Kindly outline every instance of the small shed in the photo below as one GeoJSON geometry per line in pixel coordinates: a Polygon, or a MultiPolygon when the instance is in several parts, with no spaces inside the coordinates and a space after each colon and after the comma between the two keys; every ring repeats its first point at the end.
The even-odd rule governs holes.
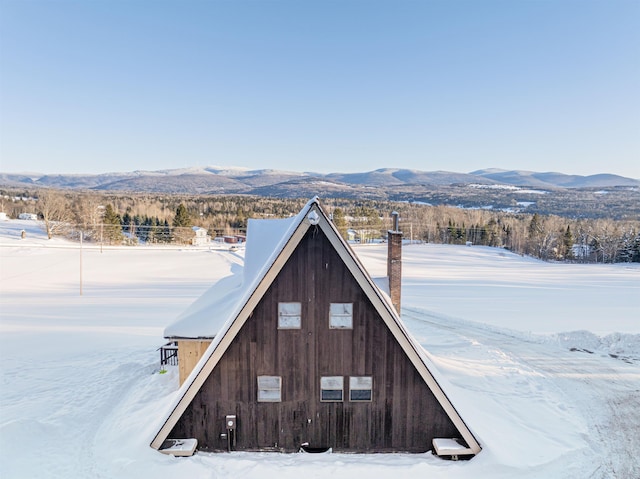
{"type": "MultiPolygon", "coordinates": [[[[176,399],[150,446],[161,451],[164,445],[195,438],[201,451],[233,450],[295,452],[305,448],[340,452],[371,453],[400,452],[421,453],[434,449],[435,439],[453,439],[457,445],[455,456],[473,457],[482,448],[436,379],[426,353],[406,329],[389,295],[372,279],[314,197],[295,217],[282,220],[250,220],[243,273],[224,277],[164,333],[167,339],[177,342],[183,383],[176,399]]],[[[400,255],[395,252],[393,270],[399,274],[400,255]]],[[[401,246],[401,233],[395,230],[392,242],[401,246]]]]}

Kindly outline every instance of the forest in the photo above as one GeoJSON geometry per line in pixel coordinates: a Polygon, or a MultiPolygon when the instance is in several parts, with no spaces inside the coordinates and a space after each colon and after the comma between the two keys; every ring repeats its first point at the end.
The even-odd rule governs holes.
{"type": "MultiPolygon", "coordinates": [[[[433,243],[483,245],[508,249],[514,252],[550,261],[603,262],[640,262],[640,220],[567,217],[552,215],[516,213],[491,209],[469,209],[404,202],[323,198],[321,203],[345,239],[355,242],[383,241],[391,224],[391,211],[400,213],[400,227],[406,239],[433,243]]],[[[36,213],[50,237],[62,235],[77,239],[81,233],[85,240],[108,244],[190,244],[194,227],[205,228],[212,238],[233,235],[244,235],[248,218],[284,218],[297,213],[308,199],[287,199],[252,196],[196,195],[149,193],[140,194],[106,193],[45,189],[23,190],[2,189],[0,210],[13,219],[21,213],[36,213]]]]}

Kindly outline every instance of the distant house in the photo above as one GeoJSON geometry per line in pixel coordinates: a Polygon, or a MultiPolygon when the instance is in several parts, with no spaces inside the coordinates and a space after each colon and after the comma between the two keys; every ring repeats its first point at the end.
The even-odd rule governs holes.
{"type": "Polygon", "coordinates": [[[399,317],[402,234],[396,225],[389,233],[388,277],[378,283],[371,278],[314,197],[296,217],[280,220],[249,220],[248,241],[243,272],[223,278],[190,307],[180,319],[165,330],[166,339],[177,343],[182,387],[150,446],[165,453],[190,454],[195,446],[204,451],[237,450],[295,452],[301,449],[352,452],[404,452],[421,453],[432,449],[440,455],[473,457],[481,447],[431,372],[433,367],[424,351],[407,330],[399,317]],[[185,453],[184,444],[190,444],[190,450],[185,453]]]}
{"type": "Polygon", "coordinates": [[[38,220],[38,218],[37,214],[29,213],[20,213],[18,217],[18,219],[25,220],[38,220]]]}
{"type": "Polygon", "coordinates": [[[217,237],[215,241],[218,241],[229,244],[238,244],[245,243],[246,241],[246,235],[234,234],[230,234],[232,235],[225,235],[221,237],[217,237]]]}
{"type": "Polygon", "coordinates": [[[211,240],[211,238],[207,233],[206,229],[199,227],[195,226],[191,228],[193,229],[194,235],[191,240],[192,246],[205,246],[209,244],[211,240]]]}

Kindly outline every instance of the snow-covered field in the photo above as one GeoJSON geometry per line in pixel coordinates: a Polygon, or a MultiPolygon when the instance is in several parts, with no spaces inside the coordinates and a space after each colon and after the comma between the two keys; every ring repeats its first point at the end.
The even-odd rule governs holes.
{"type": "MultiPolygon", "coordinates": [[[[414,455],[281,454],[267,453],[198,454],[190,458],[170,458],[151,449],[148,445],[177,389],[177,371],[159,374],[159,352],[163,328],[216,280],[242,261],[242,252],[181,248],[99,248],[85,244],[81,253],[77,245],[60,239],[46,240],[34,221],[0,221],[0,393],[0,478],[270,478],[335,478],[372,477],[417,478],[639,478],[640,471],[640,265],[570,265],[545,263],[493,248],[412,244],[403,250],[403,318],[436,363],[443,386],[485,449],[474,460],[450,463],[428,454],[414,455]],[[80,256],[82,260],[82,296],[80,292],[80,256]]],[[[374,277],[385,274],[385,246],[360,246],[356,251],[374,277]]]]}

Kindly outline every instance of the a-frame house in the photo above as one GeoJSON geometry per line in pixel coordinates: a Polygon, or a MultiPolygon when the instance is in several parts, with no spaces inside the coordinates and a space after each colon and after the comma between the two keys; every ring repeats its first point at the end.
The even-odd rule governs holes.
{"type": "Polygon", "coordinates": [[[294,217],[287,220],[259,220],[249,225],[247,250],[243,281],[204,311],[214,323],[221,324],[199,362],[187,377],[168,415],[151,443],[152,447],[161,451],[179,439],[197,439],[198,448],[204,451],[224,451],[228,450],[296,452],[303,448],[332,449],[337,452],[424,452],[434,449],[442,455],[473,456],[481,450],[480,445],[429,370],[433,367],[423,351],[404,326],[388,295],[377,286],[321,207],[315,197],[294,217]]]}

